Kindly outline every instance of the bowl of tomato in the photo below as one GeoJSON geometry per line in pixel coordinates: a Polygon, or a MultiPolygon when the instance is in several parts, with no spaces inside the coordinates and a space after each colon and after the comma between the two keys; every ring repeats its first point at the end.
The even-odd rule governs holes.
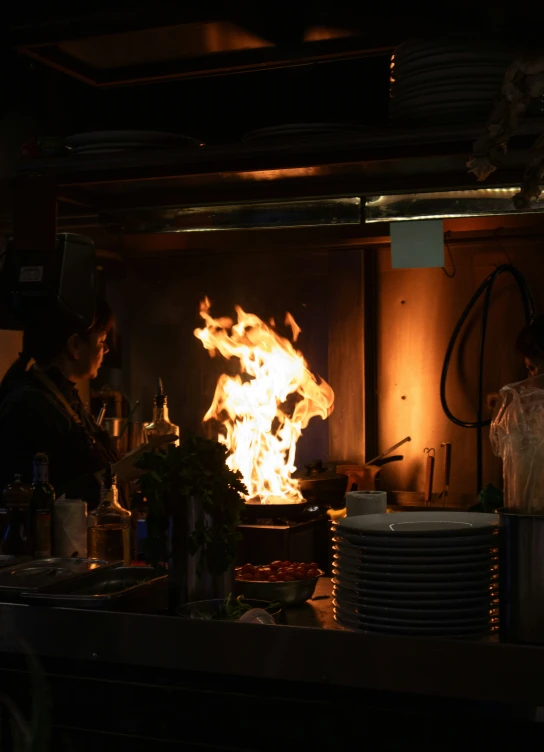
{"type": "Polygon", "coordinates": [[[278,560],[266,565],[259,565],[247,564],[235,570],[234,590],[237,595],[242,595],[246,598],[266,600],[279,603],[285,606],[294,606],[301,605],[313,596],[319,577],[324,574],[315,563],[283,561],[278,560]]]}

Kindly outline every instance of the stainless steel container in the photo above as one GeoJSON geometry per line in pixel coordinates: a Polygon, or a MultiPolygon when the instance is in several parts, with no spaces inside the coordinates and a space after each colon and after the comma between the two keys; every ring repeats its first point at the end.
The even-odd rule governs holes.
{"type": "Polygon", "coordinates": [[[126,426],[127,418],[104,418],[102,426],[110,435],[117,450],[123,455],[145,442],[144,423],[140,422],[131,422],[126,426]]]}
{"type": "Polygon", "coordinates": [[[171,518],[170,537],[171,557],[169,563],[168,577],[169,583],[169,605],[172,610],[185,603],[216,598],[224,598],[232,591],[234,577],[232,568],[220,575],[214,575],[206,571],[205,563],[200,551],[194,557],[189,553],[187,541],[190,535],[195,529],[199,520],[206,517],[201,501],[193,496],[181,501],[171,518]]]}
{"type": "Polygon", "coordinates": [[[139,613],[154,613],[161,612],[167,608],[167,576],[151,567],[117,567],[109,569],[103,568],[94,570],[76,579],[60,581],[44,586],[38,591],[23,592],[21,597],[30,603],[58,607],[111,610],[120,610],[139,613]]]}
{"type": "Polygon", "coordinates": [[[516,514],[504,509],[500,513],[501,534],[500,559],[500,637],[501,641],[531,644],[544,644],[544,515],[516,514]]]}

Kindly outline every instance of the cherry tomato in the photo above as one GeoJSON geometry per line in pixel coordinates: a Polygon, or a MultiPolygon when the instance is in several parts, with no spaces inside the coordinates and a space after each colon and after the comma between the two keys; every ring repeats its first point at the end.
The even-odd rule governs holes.
{"type": "Polygon", "coordinates": [[[284,581],[285,579],[285,573],[282,571],[278,571],[275,576],[277,581],[284,581]]]}
{"type": "Polygon", "coordinates": [[[284,579],[286,580],[284,581],[294,581],[295,579],[294,577],[289,574],[286,574],[284,579]]]}
{"type": "Polygon", "coordinates": [[[268,579],[269,582],[276,582],[277,580],[276,576],[272,575],[270,575],[268,579]]]}
{"type": "Polygon", "coordinates": [[[276,561],[272,562],[270,566],[272,570],[273,569],[279,569],[283,563],[279,560],[276,561]]]}
{"type": "Polygon", "coordinates": [[[293,577],[294,577],[297,571],[295,568],[291,567],[286,570],[286,576],[289,575],[293,577]]]}
{"type": "Polygon", "coordinates": [[[307,578],[311,578],[319,576],[319,572],[317,568],[312,568],[307,571],[306,576],[307,578]]]}
{"type": "Polygon", "coordinates": [[[291,567],[292,566],[291,562],[286,560],[281,562],[281,567],[287,569],[291,567]]]}
{"type": "Polygon", "coordinates": [[[294,574],[295,579],[300,580],[304,580],[306,576],[306,572],[302,569],[300,568],[295,571],[295,576],[294,574]]]}
{"type": "Polygon", "coordinates": [[[285,575],[286,571],[286,569],[284,568],[280,568],[276,570],[276,575],[285,575]]]}
{"type": "Polygon", "coordinates": [[[310,569],[314,569],[319,570],[319,565],[317,563],[313,562],[310,565],[310,569]]]}
{"type": "Polygon", "coordinates": [[[240,579],[246,581],[251,581],[255,580],[255,578],[254,574],[250,573],[245,573],[241,575],[240,579]]]}
{"type": "Polygon", "coordinates": [[[249,564],[245,564],[241,569],[241,571],[244,575],[244,573],[252,573],[255,571],[255,567],[251,564],[247,563],[249,564]]]}

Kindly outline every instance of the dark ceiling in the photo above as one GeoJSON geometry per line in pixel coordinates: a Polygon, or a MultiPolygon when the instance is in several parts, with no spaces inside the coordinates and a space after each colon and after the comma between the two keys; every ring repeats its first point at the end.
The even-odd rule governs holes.
{"type": "MultiPolygon", "coordinates": [[[[253,2],[157,3],[137,6],[99,0],[78,3],[76,12],[73,3],[49,2],[34,7],[30,17],[25,4],[13,4],[8,11],[8,22],[2,26],[2,111],[17,111],[33,116],[37,135],[66,135],[83,130],[120,129],[170,130],[196,136],[210,143],[237,140],[244,132],[260,126],[303,121],[354,121],[373,126],[387,119],[389,49],[374,51],[370,56],[200,78],[189,78],[140,86],[98,89],[12,50],[14,41],[71,40],[69,48],[96,61],[96,50],[79,41],[85,34],[108,35],[109,58],[116,55],[115,33],[184,24],[197,24],[220,20],[279,50],[301,43],[311,28],[339,29],[368,37],[370,47],[374,39],[389,39],[396,43],[407,35],[453,32],[491,33],[499,35],[522,34],[525,43],[529,38],[527,22],[510,6],[503,11],[493,3],[441,3],[418,14],[412,5],[399,14],[389,6],[381,10],[379,4],[346,2],[279,0],[266,6],[253,2]]],[[[197,45],[196,32],[186,33],[187,44],[197,45]]],[[[530,28],[536,27],[534,15],[530,28]]]]}

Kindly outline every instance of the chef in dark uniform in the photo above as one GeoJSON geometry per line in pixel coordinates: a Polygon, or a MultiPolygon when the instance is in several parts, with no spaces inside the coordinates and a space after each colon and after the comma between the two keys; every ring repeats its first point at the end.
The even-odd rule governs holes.
{"type": "MultiPolygon", "coordinates": [[[[50,480],[57,494],[86,501],[91,510],[99,503],[101,474],[111,462],[121,484],[134,479],[140,474],[134,464],[141,454],[156,446],[145,445],[124,458],[119,457],[108,433],[99,427],[83,405],[74,382],[81,379],[92,379],[96,377],[108,350],[107,337],[112,325],[112,314],[105,300],[98,299],[93,327],[85,331],[79,330],[57,311],[46,313],[24,331],[22,352],[7,372],[0,386],[0,489],[4,488],[18,473],[28,482],[32,476],[32,459],[39,451],[48,455],[50,462],[50,480]]],[[[172,439],[165,437],[158,444],[172,439]]]]}

